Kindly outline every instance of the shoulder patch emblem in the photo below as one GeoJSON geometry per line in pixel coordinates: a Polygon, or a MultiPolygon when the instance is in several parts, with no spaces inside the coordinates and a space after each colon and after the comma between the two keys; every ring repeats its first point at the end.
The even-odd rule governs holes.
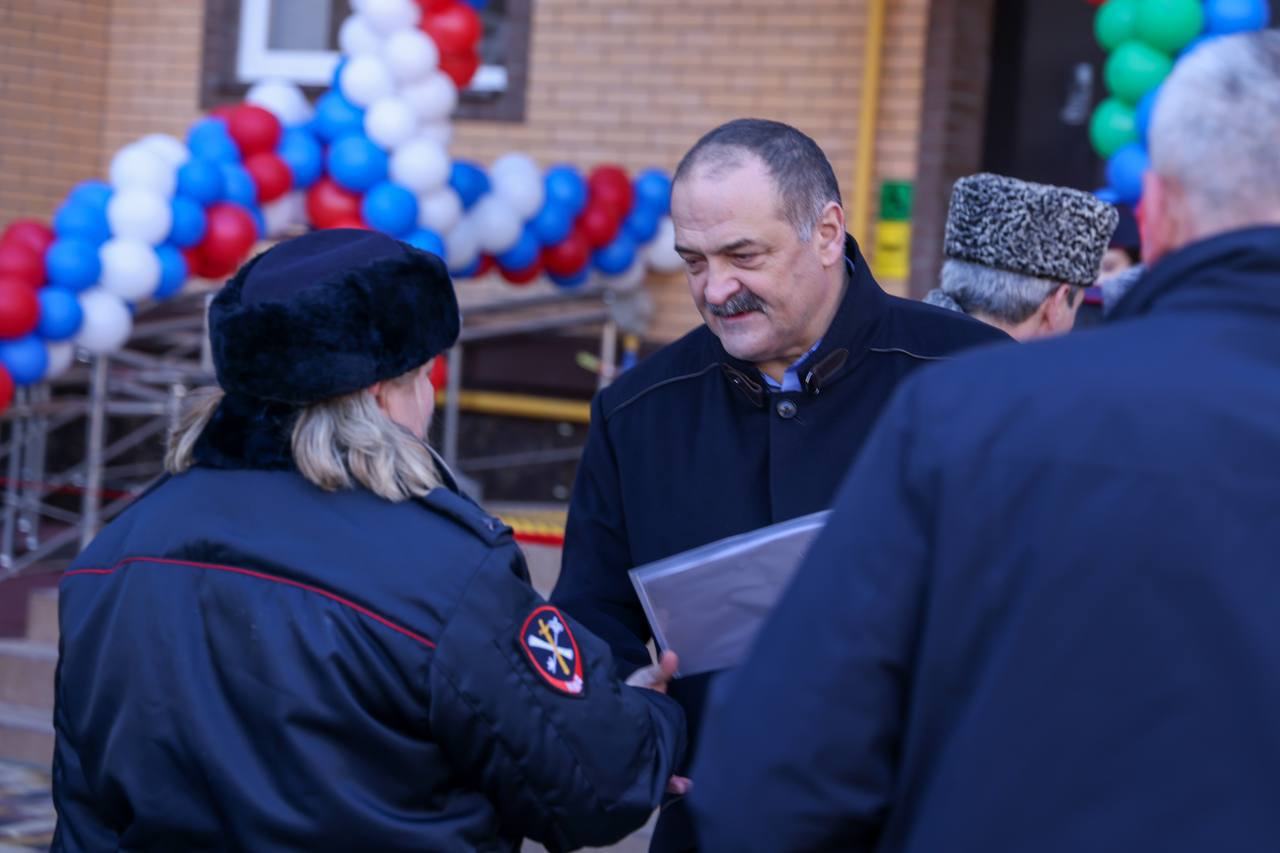
{"type": "Polygon", "coordinates": [[[530,665],[547,684],[556,691],[572,696],[581,696],[585,687],[582,665],[579,649],[566,620],[556,608],[548,605],[536,607],[525,621],[520,634],[520,644],[530,665]]]}

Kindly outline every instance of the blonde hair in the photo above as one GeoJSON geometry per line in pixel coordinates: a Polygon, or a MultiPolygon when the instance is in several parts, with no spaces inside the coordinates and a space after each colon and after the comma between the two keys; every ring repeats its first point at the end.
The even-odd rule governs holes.
{"type": "MultiPolygon", "coordinates": [[[[303,407],[292,428],[291,445],[293,460],[300,473],[310,482],[328,492],[359,485],[388,500],[397,502],[424,495],[442,483],[434,458],[427,444],[396,423],[379,407],[370,388],[303,407]]],[[[185,471],[193,465],[195,445],[225,394],[220,388],[210,387],[193,392],[190,402],[169,434],[165,463],[166,470],[175,474],[185,471]]],[[[393,385],[412,382],[417,369],[387,382],[393,385]]]]}

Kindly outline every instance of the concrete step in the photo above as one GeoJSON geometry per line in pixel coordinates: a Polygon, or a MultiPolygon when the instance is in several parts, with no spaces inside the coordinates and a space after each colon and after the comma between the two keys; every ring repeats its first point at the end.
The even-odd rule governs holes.
{"type": "Polygon", "coordinates": [[[45,767],[51,767],[54,748],[54,733],[51,711],[17,705],[0,704],[0,760],[14,761],[45,767]]]}
{"type": "Polygon", "coordinates": [[[56,645],[18,639],[0,640],[0,704],[22,706],[51,711],[54,703],[54,676],[58,654],[56,645]]]}
{"type": "Polygon", "coordinates": [[[26,637],[30,640],[56,646],[59,638],[58,619],[58,593],[56,588],[33,591],[28,600],[26,637]]]}

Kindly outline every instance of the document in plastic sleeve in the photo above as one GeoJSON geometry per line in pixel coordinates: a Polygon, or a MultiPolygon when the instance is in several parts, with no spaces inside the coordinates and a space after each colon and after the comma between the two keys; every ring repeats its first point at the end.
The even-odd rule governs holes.
{"type": "Polygon", "coordinates": [[[633,569],[629,572],[659,648],[676,651],[680,658],[679,676],[687,676],[728,668],[740,662],[830,514],[823,511],[719,541],[633,569]]]}

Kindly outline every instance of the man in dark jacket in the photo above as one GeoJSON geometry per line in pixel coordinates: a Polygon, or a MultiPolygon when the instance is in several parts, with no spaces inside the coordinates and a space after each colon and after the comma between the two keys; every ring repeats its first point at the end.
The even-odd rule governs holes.
{"type": "Polygon", "coordinates": [[[1115,323],[1085,334],[976,354],[905,383],[842,488],[827,527],[763,630],[747,664],[726,677],[709,716],[692,795],[701,838],[712,851],[1138,851],[1275,851],[1280,834],[1280,472],[1280,190],[1274,141],[1280,137],[1280,31],[1217,40],[1181,61],[1164,84],[1152,124],[1144,244],[1152,268],[1121,303],[1115,323]]]}
{"type": "MultiPolygon", "coordinates": [[[[835,175],[817,144],[793,128],[769,121],[738,120],[715,130],[694,146],[676,170],[672,209],[678,250],[686,262],[693,297],[707,323],[627,372],[593,401],[591,428],[570,507],[562,573],[552,599],[606,641],[627,667],[646,665],[650,628],[626,573],[633,567],[717,540],[828,507],[839,481],[896,385],[913,370],[975,344],[1008,339],[1003,333],[956,313],[885,295],[847,235],[835,175]]],[[[696,843],[682,802],[663,810],[652,845],[655,850],[687,850],[696,843]]],[[[686,709],[691,738],[695,737],[708,678],[695,677],[674,682],[670,692],[686,709]]]]}
{"type": "Polygon", "coordinates": [[[427,363],[457,338],[458,310],[443,261],[374,232],[322,231],[277,246],[251,262],[218,294],[209,316],[220,391],[192,411],[171,444],[169,477],[110,524],[65,574],[60,590],[60,657],[56,683],[54,796],[59,818],[54,850],[515,851],[527,835],[555,850],[610,843],[642,825],[659,802],[683,744],[682,711],[664,695],[618,683],[609,648],[536,595],[510,529],[467,500],[423,441],[433,398],[427,363]]]}

